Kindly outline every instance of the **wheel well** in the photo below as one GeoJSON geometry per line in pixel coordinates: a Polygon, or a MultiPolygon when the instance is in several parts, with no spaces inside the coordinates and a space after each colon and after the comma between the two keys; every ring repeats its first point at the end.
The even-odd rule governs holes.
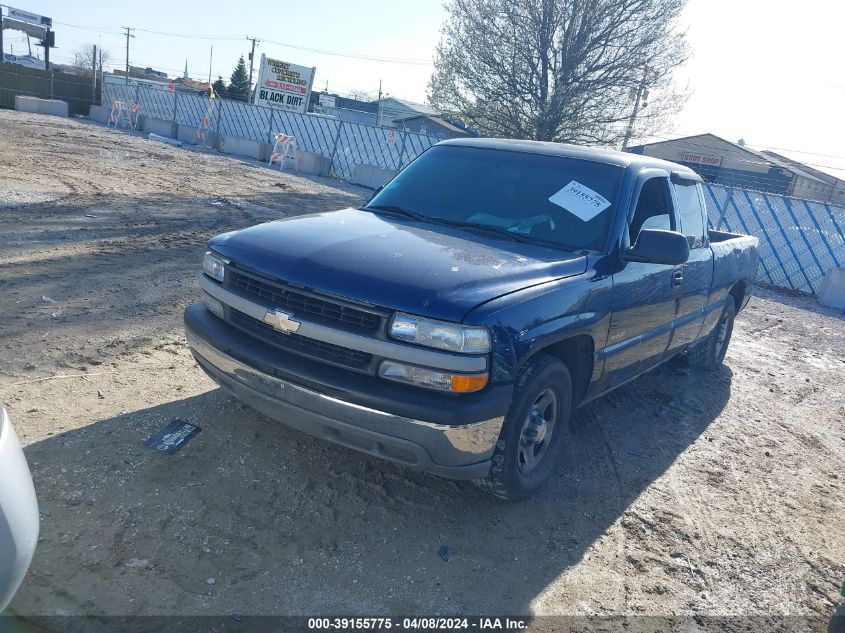
{"type": "Polygon", "coordinates": [[[745,280],[741,280],[734,285],[730,290],[729,293],[734,299],[736,303],[736,312],[738,313],[744,300],[747,290],[748,285],[745,280]]]}
{"type": "Polygon", "coordinates": [[[592,378],[594,359],[594,343],[590,335],[582,334],[552,344],[538,351],[556,357],[566,365],[572,378],[573,385],[573,400],[575,406],[579,405],[585,394],[592,378]]]}

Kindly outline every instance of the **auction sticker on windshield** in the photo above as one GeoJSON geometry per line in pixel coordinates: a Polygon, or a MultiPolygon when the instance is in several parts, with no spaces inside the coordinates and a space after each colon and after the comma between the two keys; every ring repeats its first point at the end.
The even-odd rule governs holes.
{"type": "Polygon", "coordinates": [[[609,201],[596,192],[574,180],[547,199],[547,200],[569,212],[586,222],[592,219],[611,205],[609,201]]]}

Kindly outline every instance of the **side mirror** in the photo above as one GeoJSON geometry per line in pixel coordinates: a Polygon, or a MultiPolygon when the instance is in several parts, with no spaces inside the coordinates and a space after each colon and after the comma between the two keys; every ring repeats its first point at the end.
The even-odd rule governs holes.
{"type": "Polygon", "coordinates": [[[680,233],[673,231],[654,229],[642,229],[639,233],[636,243],[624,253],[623,260],[630,261],[671,265],[677,265],[685,263],[689,257],[689,243],[686,237],[680,233]]]}
{"type": "Polygon", "coordinates": [[[369,204],[376,195],[384,189],[384,185],[381,185],[375,189],[368,199],[366,203],[367,204],[369,204]]]}

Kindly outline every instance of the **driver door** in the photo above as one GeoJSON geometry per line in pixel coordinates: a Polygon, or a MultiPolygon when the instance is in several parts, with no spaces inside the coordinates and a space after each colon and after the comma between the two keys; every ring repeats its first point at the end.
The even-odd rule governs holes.
{"type": "MultiPolygon", "coordinates": [[[[662,264],[626,262],[619,271],[613,274],[612,310],[607,347],[605,349],[605,380],[608,389],[634,377],[663,360],[671,340],[674,321],[676,317],[676,297],[678,290],[675,280],[680,267],[662,264]]],[[[670,191],[669,176],[661,171],[659,175],[644,178],[633,205],[633,213],[628,216],[629,245],[635,244],[639,231],[645,228],[676,230],[677,221],[670,191]]]]}

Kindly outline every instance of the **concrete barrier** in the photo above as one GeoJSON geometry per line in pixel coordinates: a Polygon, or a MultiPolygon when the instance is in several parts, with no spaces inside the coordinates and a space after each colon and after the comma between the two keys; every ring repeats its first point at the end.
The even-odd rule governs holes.
{"type": "Polygon", "coordinates": [[[253,140],[236,137],[224,137],[220,140],[222,141],[221,150],[227,154],[247,157],[262,161],[269,160],[269,152],[266,147],[268,144],[253,140]]]}
{"type": "Polygon", "coordinates": [[[88,118],[92,120],[98,121],[103,123],[107,123],[112,108],[106,106],[100,105],[91,105],[89,109],[89,113],[88,118]]]}
{"type": "Polygon", "coordinates": [[[22,112],[37,113],[57,116],[68,117],[69,110],[67,102],[53,99],[43,99],[35,97],[15,95],[15,110],[22,112]]]}
{"type": "Polygon", "coordinates": [[[176,124],[171,121],[160,119],[141,114],[138,129],[142,130],[145,132],[151,132],[158,135],[172,138],[176,138],[178,133],[176,124]]]}
{"type": "Polygon", "coordinates": [[[176,138],[181,141],[190,144],[200,144],[197,138],[197,134],[200,130],[195,127],[184,125],[178,125],[176,138]]]}
{"type": "Polygon", "coordinates": [[[370,165],[364,165],[354,164],[351,182],[373,189],[377,188],[384,185],[396,175],[397,171],[384,169],[370,165]]]}
{"type": "Polygon", "coordinates": [[[301,150],[296,150],[295,155],[295,168],[297,173],[320,176],[328,176],[331,164],[330,159],[318,153],[301,150]]]}
{"type": "Polygon", "coordinates": [[[836,268],[828,270],[819,287],[818,296],[819,302],[823,305],[841,310],[845,310],[845,268],[836,268]]]}

